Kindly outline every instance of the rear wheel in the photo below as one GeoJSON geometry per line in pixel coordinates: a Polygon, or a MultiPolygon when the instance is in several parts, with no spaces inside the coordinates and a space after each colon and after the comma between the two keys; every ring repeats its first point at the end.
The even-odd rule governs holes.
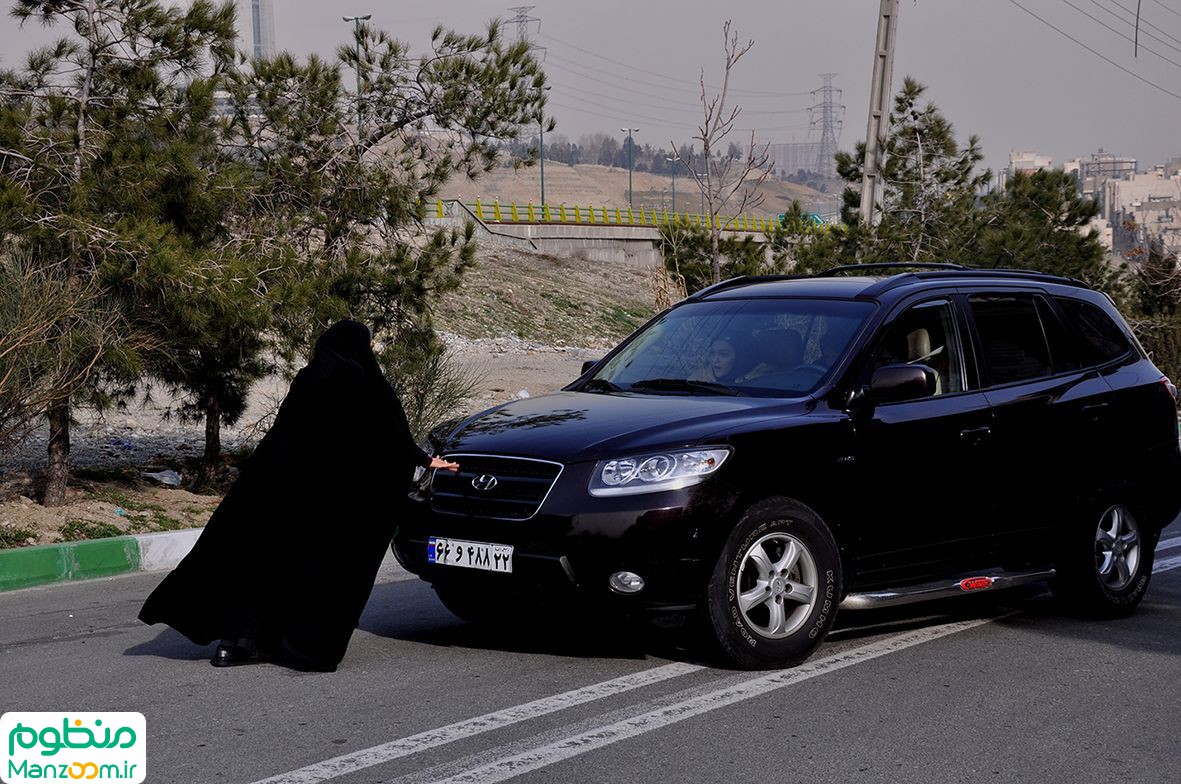
{"type": "Polygon", "coordinates": [[[1093,516],[1093,523],[1072,534],[1058,567],[1058,575],[1053,585],[1056,596],[1072,611],[1087,615],[1103,617],[1119,617],[1131,614],[1143,598],[1151,578],[1156,537],[1143,526],[1130,506],[1120,501],[1113,501],[1099,506],[1093,516]]]}
{"type": "Polygon", "coordinates": [[[731,533],[717,561],[707,588],[708,626],[716,642],[730,661],[744,668],[759,669],[792,666],[805,660],[824,638],[835,619],[842,579],[839,552],[831,533],[815,512],[792,499],[772,498],[751,507],[731,533]]]}

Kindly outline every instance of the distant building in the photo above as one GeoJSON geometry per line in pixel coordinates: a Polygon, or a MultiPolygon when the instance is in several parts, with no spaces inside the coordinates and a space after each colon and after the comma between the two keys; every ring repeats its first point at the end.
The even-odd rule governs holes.
{"type": "Polygon", "coordinates": [[[1054,168],[1052,157],[1028,151],[1011,151],[1008,166],[998,174],[997,186],[998,190],[1004,190],[1007,184],[1008,179],[1018,172],[1029,174],[1041,170],[1054,168]]]}
{"type": "Polygon", "coordinates": [[[1076,174],[1078,191],[1082,197],[1097,201],[1103,217],[1111,221],[1112,207],[1107,202],[1107,193],[1106,186],[1109,181],[1126,178],[1136,174],[1138,163],[1137,159],[1105,152],[1102,148],[1087,157],[1068,161],[1064,167],[1065,171],[1076,174]]]}
{"type": "Polygon", "coordinates": [[[268,58],[276,54],[274,26],[273,0],[236,0],[238,43],[238,48],[252,58],[268,58]]]}
{"type": "Polygon", "coordinates": [[[770,168],[776,177],[784,178],[796,175],[800,170],[812,174],[816,173],[820,150],[820,142],[797,142],[791,143],[770,144],[768,151],[770,168]]]}
{"type": "Polygon", "coordinates": [[[1175,252],[1181,251],[1181,174],[1167,175],[1166,165],[1158,165],[1150,172],[1132,175],[1124,179],[1111,179],[1105,183],[1103,203],[1108,212],[1103,216],[1120,229],[1115,234],[1115,252],[1138,256],[1137,248],[1144,250],[1151,240],[1160,240],[1168,250],[1175,252]]]}

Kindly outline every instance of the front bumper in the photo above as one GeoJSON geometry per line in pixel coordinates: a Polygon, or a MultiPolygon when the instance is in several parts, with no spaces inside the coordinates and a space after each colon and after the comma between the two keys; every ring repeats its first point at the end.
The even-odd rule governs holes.
{"type": "Polygon", "coordinates": [[[528,520],[512,521],[432,510],[428,495],[413,496],[394,538],[392,550],[403,567],[432,583],[457,585],[476,590],[519,595],[526,601],[558,604],[584,600],[646,611],[684,611],[699,605],[715,555],[709,553],[710,527],[727,516],[727,494],[712,480],[686,489],[628,496],[593,498],[586,490],[593,465],[568,465],[535,515],[528,520]],[[514,546],[512,574],[505,574],[428,563],[427,540],[434,536],[514,546]],[[626,570],[643,576],[645,588],[636,594],[620,595],[608,588],[609,575],[626,570]]]}

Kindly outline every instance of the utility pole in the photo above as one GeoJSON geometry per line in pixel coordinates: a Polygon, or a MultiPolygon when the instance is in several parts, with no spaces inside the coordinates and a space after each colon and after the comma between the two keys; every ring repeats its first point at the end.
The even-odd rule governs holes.
{"type": "Polygon", "coordinates": [[[893,63],[899,5],[899,0],[881,0],[876,38],[867,132],[861,196],[860,215],[863,225],[873,226],[876,195],[879,182],[879,141],[884,138],[887,131],[891,93],[893,63]]]}
{"type": "Polygon", "coordinates": [[[623,132],[627,133],[628,147],[628,193],[629,207],[634,207],[633,196],[632,174],[633,168],[633,151],[634,145],[632,136],[633,132],[639,132],[639,128],[626,127],[619,129],[623,132]]]}
{"type": "Polygon", "coordinates": [[[672,212],[676,214],[676,178],[678,159],[675,157],[666,157],[665,160],[670,162],[672,171],[672,186],[671,194],[672,212]]]}
{"type": "MultiPolygon", "coordinates": [[[[357,128],[358,150],[360,154],[363,150],[363,138],[364,134],[361,77],[361,52],[360,39],[358,34],[356,42],[357,65],[356,70],[357,114],[357,128]]],[[[342,17],[343,21],[354,23],[356,33],[360,32],[362,22],[371,19],[371,14],[348,16],[342,17]]]]}

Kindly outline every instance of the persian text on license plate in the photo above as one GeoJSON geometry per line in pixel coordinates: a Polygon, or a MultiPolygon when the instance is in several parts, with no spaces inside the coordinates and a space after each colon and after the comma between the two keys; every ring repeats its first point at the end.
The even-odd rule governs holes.
{"type": "Polygon", "coordinates": [[[504,573],[512,573],[512,563],[513,547],[509,545],[476,542],[438,537],[429,537],[427,545],[427,562],[443,565],[464,567],[504,573]]]}

